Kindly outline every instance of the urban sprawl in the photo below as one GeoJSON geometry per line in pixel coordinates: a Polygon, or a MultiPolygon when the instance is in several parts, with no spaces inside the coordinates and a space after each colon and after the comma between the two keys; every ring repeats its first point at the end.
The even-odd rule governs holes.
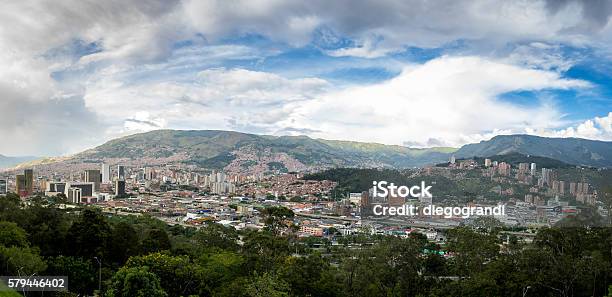
{"type": "Polygon", "coordinates": [[[492,207],[504,205],[505,215],[494,217],[505,225],[523,227],[527,229],[553,225],[565,217],[580,212],[581,206],[594,207],[601,216],[609,216],[604,206],[597,198],[598,191],[582,180],[560,180],[555,169],[539,168],[536,163],[521,163],[514,167],[507,163],[487,159],[481,164],[474,160],[456,160],[453,156],[446,166],[403,170],[412,177],[442,176],[454,180],[459,180],[476,175],[494,184],[489,193],[505,199],[492,200],[485,196],[463,203],[451,195],[437,196],[435,183],[431,190],[433,197],[424,196],[416,198],[387,195],[382,197],[374,196],[372,188],[357,192],[339,194],[334,191],[337,181],[307,179],[304,174],[273,172],[267,174],[251,175],[232,174],[219,171],[206,171],[192,166],[174,165],[138,167],[115,164],[91,164],[89,169],[67,173],[51,172],[36,168],[0,173],[0,195],[15,191],[25,202],[37,198],[53,199],[61,207],[68,209],[88,205],[101,208],[108,215],[152,215],[171,225],[200,226],[209,221],[240,229],[248,228],[261,229],[265,225],[261,214],[264,207],[283,206],[294,212],[293,224],[300,236],[329,237],[362,233],[406,236],[415,231],[425,234],[431,241],[444,241],[441,230],[468,223],[476,218],[447,217],[443,214],[418,214],[408,217],[375,215],[373,209],[376,204],[391,207],[407,206],[422,210],[428,205],[472,207],[492,207]],[[527,188],[524,194],[517,188],[527,188]]]}

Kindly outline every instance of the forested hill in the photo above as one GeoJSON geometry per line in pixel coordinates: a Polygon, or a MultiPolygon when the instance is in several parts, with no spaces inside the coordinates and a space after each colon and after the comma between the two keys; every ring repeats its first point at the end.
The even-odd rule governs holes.
{"type": "Polygon", "coordinates": [[[591,140],[575,138],[550,138],[527,135],[500,135],[494,137],[490,140],[477,143],[464,145],[454,154],[459,158],[486,157],[500,155],[506,155],[512,153],[518,153],[524,155],[545,157],[563,162],[568,164],[577,165],[599,167],[612,167],[612,142],[591,140]]]}

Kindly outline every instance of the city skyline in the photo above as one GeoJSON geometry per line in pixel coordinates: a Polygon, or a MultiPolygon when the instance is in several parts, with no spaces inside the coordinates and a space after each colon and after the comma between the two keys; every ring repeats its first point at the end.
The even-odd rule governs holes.
{"type": "Polygon", "coordinates": [[[559,1],[505,2],[497,1],[437,2],[403,1],[352,1],[353,11],[343,9],[346,3],[252,1],[229,3],[221,1],[131,1],[95,3],[66,1],[43,3],[22,2],[7,3],[1,17],[0,50],[5,54],[0,57],[0,110],[1,155],[55,156],[75,153],[124,135],[158,129],[215,129],[274,135],[306,135],[317,138],[361,141],[412,146],[459,146],[501,134],[529,134],[552,137],[575,137],[612,141],[612,99],[611,53],[612,26],[609,21],[612,5],[607,2],[559,1]]]}

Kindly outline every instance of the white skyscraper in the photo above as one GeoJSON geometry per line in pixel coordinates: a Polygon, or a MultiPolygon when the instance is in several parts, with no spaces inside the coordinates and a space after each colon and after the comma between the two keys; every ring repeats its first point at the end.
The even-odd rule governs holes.
{"type": "Polygon", "coordinates": [[[535,175],[536,173],[536,163],[531,163],[530,167],[530,171],[531,175],[535,175]]]}
{"type": "Polygon", "coordinates": [[[102,182],[103,183],[110,183],[110,169],[109,165],[103,163],[101,166],[102,182]]]}

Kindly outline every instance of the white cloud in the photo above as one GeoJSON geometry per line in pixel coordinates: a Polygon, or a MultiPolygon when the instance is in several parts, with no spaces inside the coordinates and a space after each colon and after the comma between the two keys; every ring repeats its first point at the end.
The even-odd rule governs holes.
{"type": "Polygon", "coordinates": [[[478,141],[500,134],[523,133],[528,129],[551,131],[563,125],[562,115],[550,101],[536,101],[526,105],[519,105],[498,99],[499,95],[514,91],[536,91],[550,89],[578,89],[591,87],[586,81],[562,78],[558,72],[532,69],[476,57],[442,57],[420,65],[407,66],[398,77],[385,82],[368,86],[353,86],[342,89],[334,88],[326,81],[315,78],[287,79],[275,74],[241,69],[215,68],[201,71],[194,80],[185,82],[148,81],[126,84],[116,80],[106,79],[90,81],[87,86],[85,100],[88,107],[101,115],[114,114],[109,124],[119,134],[131,129],[144,130],[165,127],[185,129],[227,129],[258,133],[281,134],[299,134],[304,132],[313,137],[367,141],[395,144],[427,145],[433,143],[455,146],[478,141]]]}
{"type": "Polygon", "coordinates": [[[612,141],[612,112],[609,112],[607,116],[599,117],[595,117],[576,124],[563,129],[541,130],[528,128],[525,133],[548,137],[572,137],[608,141],[612,141]]]}
{"type": "MultiPolygon", "coordinates": [[[[499,94],[517,90],[570,89],[589,87],[584,81],[564,79],[560,75],[574,62],[562,55],[562,49],[548,44],[565,43],[608,48],[612,30],[609,22],[610,4],[573,1],[400,1],[348,0],[334,1],[222,0],[192,1],[79,0],[39,1],[25,0],[4,2],[0,15],[0,108],[0,131],[5,141],[0,146],[0,154],[55,154],[74,151],[132,131],[144,131],[157,127],[207,129],[233,129],[261,133],[298,133],[303,130],[315,136],[396,143],[410,142],[458,144],[478,140],[493,134],[527,130],[605,139],[610,133],[610,117],[595,118],[572,128],[558,129],[566,124],[553,103],[536,102],[526,107],[497,100],[499,94]],[[520,47],[508,56],[492,59],[473,57],[443,57],[421,65],[408,66],[396,79],[374,85],[340,89],[317,77],[287,78],[268,72],[221,68],[223,61],[260,58],[280,53],[274,46],[265,49],[221,44],[226,38],[254,34],[295,46],[309,44],[315,30],[329,27],[337,37],[353,39],[355,46],[326,51],[333,56],[380,57],[408,46],[434,47],[458,40],[485,40],[494,52],[500,45],[527,40],[527,46],[520,47]],[[94,52],[83,53],[71,47],[73,43],[96,47],[94,52]],[[56,79],[55,71],[73,70],[76,76],[56,79]],[[189,42],[192,46],[176,49],[177,42],[189,42]]],[[[295,69],[293,77],[307,77],[295,69]]]]}
{"type": "Polygon", "coordinates": [[[291,111],[292,105],[297,105],[327,91],[330,86],[326,81],[316,78],[286,79],[276,74],[238,69],[213,68],[199,72],[194,79],[186,81],[145,81],[126,84],[121,81],[124,76],[129,76],[133,69],[116,70],[113,77],[118,78],[92,79],[86,85],[85,104],[91,110],[95,110],[100,116],[112,114],[106,121],[112,132],[108,137],[120,135],[132,130],[142,131],[165,127],[184,129],[226,129],[260,133],[272,133],[291,111]]]}
{"type": "Polygon", "coordinates": [[[377,41],[375,36],[361,41],[359,45],[355,47],[349,47],[326,51],[328,55],[336,57],[344,57],[349,56],[367,58],[375,58],[382,57],[390,53],[394,52],[399,51],[399,48],[388,48],[378,46],[380,40],[377,41]]]}
{"type": "Polygon", "coordinates": [[[590,85],[583,81],[562,78],[555,72],[524,68],[476,57],[443,57],[423,64],[406,68],[399,76],[387,82],[365,87],[354,87],[326,94],[319,99],[310,101],[298,107],[284,123],[293,127],[322,131],[312,134],[317,137],[337,139],[348,139],[396,144],[401,144],[407,141],[426,144],[431,139],[444,139],[448,145],[455,146],[484,139],[495,134],[523,132],[526,127],[546,130],[560,126],[561,113],[547,102],[534,102],[526,107],[499,100],[498,96],[507,92],[524,90],[565,89],[585,88],[590,85]]]}
{"type": "Polygon", "coordinates": [[[135,113],[135,115],[125,120],[124,123],[125,132],[129,132],[134,133],[139,132],[143,132],[165,128],[167,124],[166,120],[162,118],[152,118],[149,112],[145,111],[140,111],[135,113]]]}

